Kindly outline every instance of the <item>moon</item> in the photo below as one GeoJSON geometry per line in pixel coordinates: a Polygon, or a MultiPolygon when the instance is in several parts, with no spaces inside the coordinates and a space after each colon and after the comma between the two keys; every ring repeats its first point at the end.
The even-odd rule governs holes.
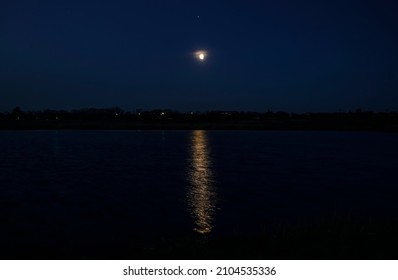
{"type": "Polygon", "coordinates": [[[208,54],[207,51],[201,50],[196,52],[195,53],[195,57],[201,61],[204,61],[206,58],[208,54]]]}

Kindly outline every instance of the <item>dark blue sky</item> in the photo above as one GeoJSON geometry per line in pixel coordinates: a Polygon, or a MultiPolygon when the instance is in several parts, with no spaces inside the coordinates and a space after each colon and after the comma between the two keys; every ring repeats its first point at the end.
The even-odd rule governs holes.
{"type": "Polygon", "coordinates": [[[29,0],[3,0],[0,4],[0,111],[8,111],[19,105],[24,110],[119,106],[125,110],[164,108],[182,110],[280,110],[296,112],[354,110],[358,108],[379,111],[398,109],[398,5],[392,1],[268,1],[204,1],[98,0],[94,1],[74,0],[33,1],[29,0]],[[209,52],[205,62],[198,61],[192,54],[201,48],[209,52]]]}

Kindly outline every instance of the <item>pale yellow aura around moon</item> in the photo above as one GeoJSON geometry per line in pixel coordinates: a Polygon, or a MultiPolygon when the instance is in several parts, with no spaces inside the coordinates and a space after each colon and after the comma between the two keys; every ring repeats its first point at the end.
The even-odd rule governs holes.
{"type": "Polygon", "coordinates": [[[207,51],[201,50],[199,51],[198,51],[194,53],[195,57],[201,61],[204,61],[206,58],[208,54],[207,51]]]}

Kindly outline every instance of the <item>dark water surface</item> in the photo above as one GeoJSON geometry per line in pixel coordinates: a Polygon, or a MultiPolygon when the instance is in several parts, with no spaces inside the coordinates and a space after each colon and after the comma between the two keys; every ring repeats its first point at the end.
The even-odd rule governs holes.
{"type": "Polygon", "coordinates": [[[398,186],[398,134],[353,132],[191,131],[1,131],[0,136],[0,205],[1,243],[7,248],[34,250],[41,248],[77,248],[89,244],[96,246],[103,244],[122,246],[126,244],[171,238],[175,240],[205,237],[255,236],[265,232],[272,232],[275,228],[306,224],[328,223],[340,218],[365,221],[382,220],[396,221],[398,216],[397,190],[398,186]]]}

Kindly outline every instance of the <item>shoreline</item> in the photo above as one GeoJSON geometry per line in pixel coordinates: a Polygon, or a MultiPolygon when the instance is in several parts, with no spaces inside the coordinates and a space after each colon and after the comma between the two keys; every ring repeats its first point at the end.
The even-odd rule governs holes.
{"type": "Polygon", "coordinates": [[[98,121],[94,120],[31,120],[4,120],[0,122],[0,130],[253,130],[276,131],[363,131],[394,132],[398,132],[398,123],[364,122],[320,121],[303,121],[287,120],[283,121],[277,120],[242,121],[238,120],[234,121],[143,121],[111,120],[98,121]]]}

